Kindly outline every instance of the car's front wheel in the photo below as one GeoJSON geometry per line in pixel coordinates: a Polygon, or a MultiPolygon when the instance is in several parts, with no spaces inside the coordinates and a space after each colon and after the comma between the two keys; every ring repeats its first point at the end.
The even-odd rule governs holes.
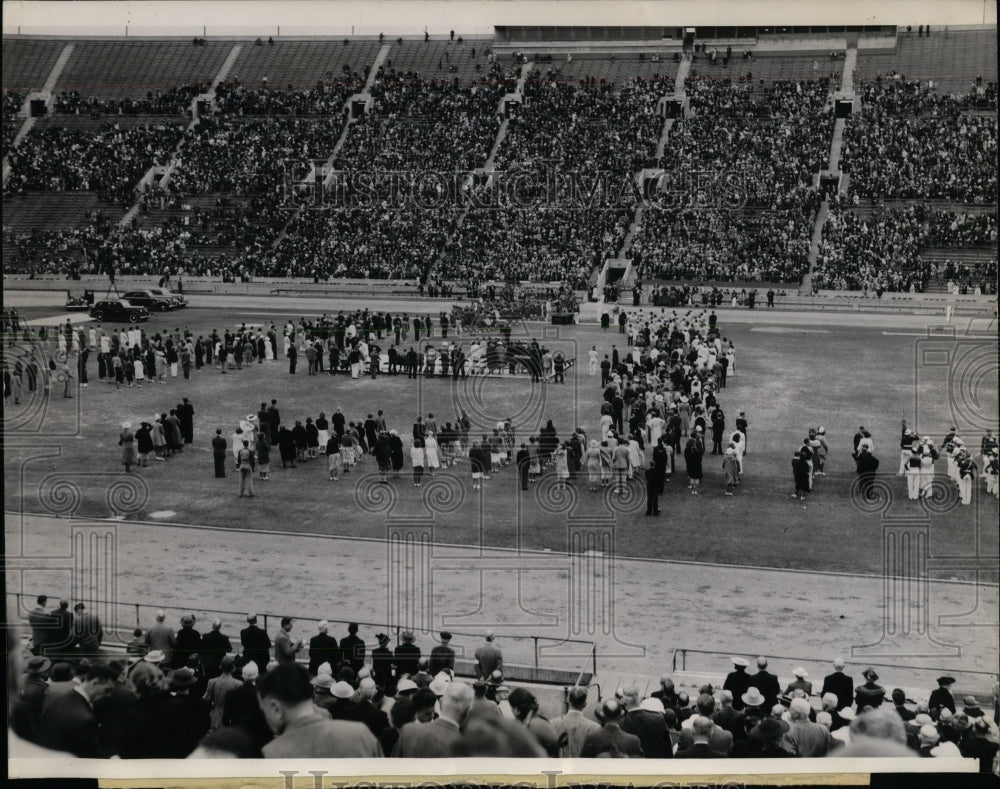
{"type": "Polygon", "coordinates": [[[131,323],[137,323],[139,319],[139,315],[136,313],[131,313],[128,318],[130,324],[131,323]]]}
{"type": "Polygon", "coordinates": [[[104,315],[103,311],[98,311],[93,314],[94,319],[98,321],[103,321],[104,319],[104,315]]]}
{"type": "Polygon", "coordinates": [[[169,305],[167,303],[161,302],[157,305],[157,309],[162,312],[164,312],[168,310],[169,309],[169,305]]]}

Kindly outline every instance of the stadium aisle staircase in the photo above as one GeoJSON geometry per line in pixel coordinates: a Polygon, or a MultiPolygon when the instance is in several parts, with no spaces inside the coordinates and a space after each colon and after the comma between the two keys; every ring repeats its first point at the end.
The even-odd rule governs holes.
{"type": "MultiPolygon", "coordinates": [[[[811,293],[813,269],[817,260],[824,226],[829,215],[829,202],[825,198],[821,204],[815,220],[808,257],[809,271],[803,278],[802,293],[811,293]]],[[[841,83],[840,93],[847,97],[854,98],[854,73],[857,62],[858,51],[856,44],[849,47],[845,55],[841,83]]],[[[839,163],[843,142],[843,136],[846,123],[845,118],[835,119],[828,164],[830,172],[839,173],[839,163]]],[[[843,192],[845,185],[842,179],[840,188],[843,192]]]]}

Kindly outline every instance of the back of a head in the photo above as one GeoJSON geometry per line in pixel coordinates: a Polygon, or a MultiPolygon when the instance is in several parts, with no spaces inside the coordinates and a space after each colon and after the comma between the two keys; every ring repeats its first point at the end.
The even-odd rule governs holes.
{"type": "Polygon", "coordinates": [[[413,704],[416,714],[433,708],[437,703],[437,695],[427,687],[416,690],[413,696],[413,704]]]}
{"type": "Polygon", "coordinates": [[[135,690],[141,697],[165,688],[165,679],[161,670],[152,663],[144,662],[139,662],[131,672],[129,676],[129,680],[135,690]]]}
{"type": "Polygon", "coordinates": [[[692,723],[693,732],[695,736],[710,737],[713,727],[713,723],[711,719],[702,715],[694,716],[692,723]]]}
{"type": "Polygon", "coordinates": [[[767,668],[768,663],[767,658],[763,656],[759,656],[756,660],[756,664],[759,670],[763,670],[767,668]]]}
{"type": "Polygon", "coordinates": [[[405,697],[400,697],[394,703],[389,713],[391,725],[398,730],[407,723],[412,722],[416,716],[416,710],[412,700],[405,697]]]}
{"type": "Polygon", "coordinates": [[[203,737],[195,751],[189,758],[262,758],[262,753],[247,730],[240,726],[226,726],[216,729],[203,737]]]}
{"type": "Polygon", "coordinates": [[[472,686],[465,682],[457,681],[453,681],[448,683],[443,696],[441,698],[441,705],[442,711],[449,711],[454,714],[461,715],[465,715],[471,707],[474,697],[472,686]]]}
{"type": "Polygon", "coordinates": [[[313,688],[308,671],[303,667],[296,664],[277,665],[271,669],[260,678],[257,684],[258,695],[262,698],[273,698],[287,705],[295,705],[311,700],[313,696],[313,688]]]}
{"type": "Polygon", "coordinates": [[[633,684],[629,684],[622,689],[622,699],[627,708],[632,709],[638,707],[641,697],[640,691],[637,685],[633,684]]]}
{"type": "Polygon", "coordinates": [[[810,703],[803,698],[794,698],[789,705],[789,711],[793,720],[809,720],[811,709],[810,703]]]}
{"type": "Polygon", "coordinates": [[[571,708],[577,710],[581,710],[585,708],[588,698],[588,693],[586,688],[579,686],[575,686],[569,690],[568,701],[571,708]]]}
{"type": "Polygon", "coordinates": [[[706,693],[704,693],[698,696],[696,703],[699,713],[703,716],[711,716],[715,708],[715,702],[714,697],[706,693]]]}
{"type": "Polygon", "coordinates": [[[531,692],[523,688],[514,688],[511,692],[508,698],[509,704],[514,711],[523,714],[538,708],[537,700],[531,692]]]}
{"type": "Polygon", "coordinates": [[[906,743],[906,735],[903,721],[895,710],[881,707],[860,713],[850,724],[850,731],[852,739],[859,737],[865,737],[882,740],[893,741],[904,744],[906,743]]]}
{"type": "Polygon", "coordinates": [[[605,700],[602,706],[602,717],[605,723],[617,721],[622,716],[622,708],[617,699],[612,698],[605,700]]]}
{"type": "Polygon", "coordinates": [[[485,718],[477,717],[470,721],[464,730],[461,737],[451,745],[451,755],[455,757],[473,757],[541,758],[547,755],[526,727],[498,718],[485,718]]]}

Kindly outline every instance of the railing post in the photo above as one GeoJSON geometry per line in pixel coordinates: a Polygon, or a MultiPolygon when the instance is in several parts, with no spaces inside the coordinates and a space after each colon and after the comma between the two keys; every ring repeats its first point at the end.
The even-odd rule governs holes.
{"type": "Polygon", "coordinates": [[[140,607],[138,603],[135,604],[136,627],[141,627],[140,618],[140,607]]]}
{"type": "Polygon", "coordinates": [[[593,675],[596,676],[598,672],[597,671],[597,645],[595,641],[592,647],[592,661],[593,675]]]}
{"type": "Polygon", "coordinates": [[[533,635],[534,651],[534,668],[538,670],[539,664],[538,637],[533,635]]]}

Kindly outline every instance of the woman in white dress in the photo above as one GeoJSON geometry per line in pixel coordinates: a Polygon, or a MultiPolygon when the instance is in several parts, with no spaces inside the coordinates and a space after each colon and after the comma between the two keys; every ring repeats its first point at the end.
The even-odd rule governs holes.
{"type": "Polygon", "coordinates": [[[274,345],[272,339],[268,336],[265,340],[265,357],[267,361],[274,361],[275,356],[274,353],[274,345]]]}
{"type": "Polygon", "coordinates": [[[137,386],[142,386],[145,379],[145,375],[144,364],[140,355],[134,358],[133,362],[134,378],[137,386]]]}
{"type": "Polygon", "coordinates": [[[425,468],[428,476],[435,470],[440,468],[439,445],[434,433],[430,433],[425,436],[424,443],[425,468]]]}
{"type": "Polygon", "coordinates": [[[634,474],[641,474],[645,466],[643,451],[634,435],[629,438],[628,448],[629,458],[629,468],[627,474],[627,479],[632,479],[634,474]]]}

